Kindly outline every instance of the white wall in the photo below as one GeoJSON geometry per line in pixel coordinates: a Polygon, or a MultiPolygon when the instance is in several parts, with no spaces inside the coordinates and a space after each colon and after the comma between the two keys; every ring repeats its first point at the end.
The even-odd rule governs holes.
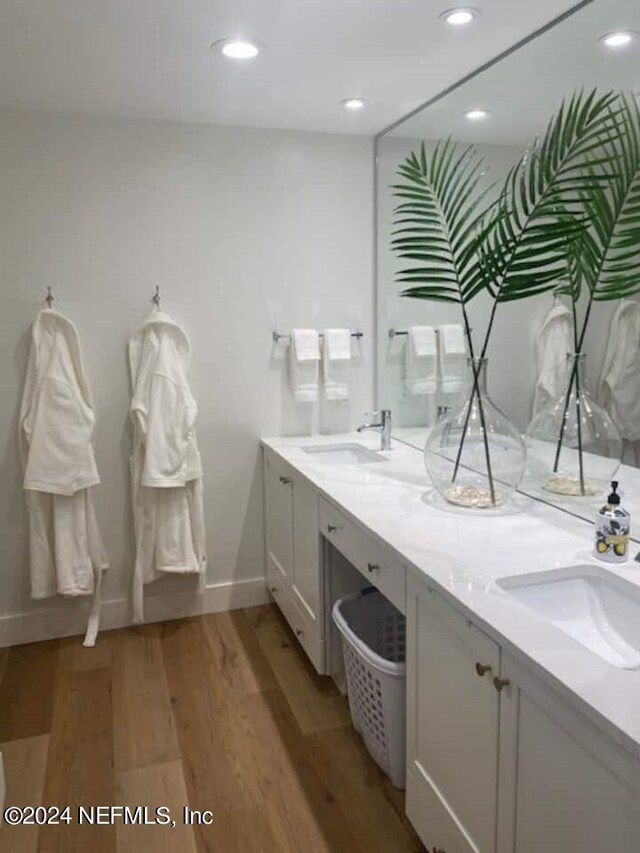
{"type": "MultiPolygon", "coordinates": [[[[3,393],[0,422],[0,616],[44,609],[29,600],[26,525],[17,448],[17,412],[28,351],[28,328],[51,284],[58,309],[73,319],[79,330],[98,415],[97,458],[103,481],[96,491],[97,510],[112,563],[104,598],[121,601],[128,594],[133,556],[127,469],[130,440],[127,428],[128,384],[125,347],[131,330],[147,316],[154,283],[162,285],[163,308],[186,327],[193,347],[192,386],[199,405],[198,431],[205,469],[210,584],[259,577],[263,571],[259,435],[341,429],[354,425],[372,404],[372,235],[371,141],[355,137],[34,115],[0,116],[0,385],[3,393]],[[270,343],[273,322],[286,332],[294,325],[349,325],[365,331],[354,373],[352,404],[323,412],[318,419],[291,403],[281,352],[270,343]]],[[[72,612],[67,602],[43,605],[53,613],[72,612]]]]}

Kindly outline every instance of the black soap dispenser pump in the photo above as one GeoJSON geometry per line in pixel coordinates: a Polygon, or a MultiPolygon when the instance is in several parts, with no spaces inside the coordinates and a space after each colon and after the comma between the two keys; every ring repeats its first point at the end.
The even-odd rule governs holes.
{"type": "Polygon", "coordinates": [[[631,518],[629,513],[621,504],[618,492],[618,480],[611,483],[612,491],[607,498],[607,502],[598,512],[595,524],[595,543],[594,554],[598,559],[608,562],[618,563],[627,561],[631,518]]]}

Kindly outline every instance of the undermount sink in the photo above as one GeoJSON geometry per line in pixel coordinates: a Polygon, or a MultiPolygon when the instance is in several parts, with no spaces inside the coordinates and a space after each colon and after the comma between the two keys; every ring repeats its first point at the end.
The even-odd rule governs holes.
{"type": "Polygon", "coordinates": [[[316,461],[334,466],[361,465],[372,463],[387,462],[386,458],[380,454],[356,442],[351,443],[316,445],[304,447],[303,450],[314,457],[316,461]]]}
{"type": "Polygon", "coordinates": [[[610,664],[621,669],[635,670],[640,668],[640,587],[594,565],[585,564],[544,572],[528,574],[499,579],[496,584],[508,593],[610,664]]]}

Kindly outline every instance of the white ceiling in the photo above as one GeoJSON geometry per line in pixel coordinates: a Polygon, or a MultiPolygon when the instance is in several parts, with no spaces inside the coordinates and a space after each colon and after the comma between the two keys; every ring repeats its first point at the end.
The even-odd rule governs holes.
{"type": "Polygon", "coordinates": [[[420,112],[393,131],[395,137],[432,139],[451,137],[459,141],[524,147],[542,131],[562,100],[578,89],[625,90],[640,93],[640,38],[624,49],[608,50],[600,41],[601,36],[615,30],[629,30],[640,34],[640,0],[597,0],[431,106],[420,112]],[[463,115],[468,109],[478,107],[490,110],[489,118],[480,122],[471,122],[463,115]]]}
{"type": "Polygon", "coordinates": [[[448,0],[0,0],[0,107],[77,112],[103,115],[358,133],[375,133],[487,60],[575,4],[577,0],[472,0],[483,13],[471,27],[456,30],[438,21],[438,14],[456,2],[448,0]],[[232,63],[208,49],[216,39],[239,36],[255,39],[268,46],[254,62],[232,63]],[[343,97],[363,95],[371,101],[367,110],[351,115],[338,105],[343,97]]]}

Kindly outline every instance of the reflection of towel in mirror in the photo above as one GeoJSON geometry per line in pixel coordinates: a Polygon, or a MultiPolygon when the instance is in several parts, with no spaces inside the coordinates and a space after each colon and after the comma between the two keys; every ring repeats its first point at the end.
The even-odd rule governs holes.
{"type": "Polygon", "coordinates": [[[463,329],[460,324],[448,324],[440,327],[440,373],[443,393],[458,393],[462,388],[466,370],[467,355],[463,329]]]}
{"type": "Polygon", "coordinates": [[[597,394],[598,402],[607,410],[620,431],[623,439],[630,441],[640,441],[640,303],[628,300],[622,300],[612,317],[605,357],[597,394]]]}
{"type": "Polygon", "coordinates": [[[315,402],[318,397],[318,368],[320,359],[319,336],[317,331],[312,329],[293,329],[290,348],[290,376],[291,386],[294,397],[297,402],[315,402]]]}
{"type": "Polygon", "coordinates": [[[559,304],[553,307],[546,316],[536,336],[535,343],[535,360],[537,372],[533,406],[533,416],[547,408],[566,390],[567,372],[567,355],[574,351],[572,311],[567,307],[559,304]]]}
{"type": "Polygon", "coordinates": [[[434,394],[436,390],[437,368],[437,350],[435,330],[433,326],[413,326],[408,329],[407,341],[405,351],[405,377],[407,391],[410,395],[415,396],[434,394]]]}
{"type": "Polygon", "coordinates": [[[327,401],[344,401],[349,399],[349,379],[351,359],[351,334],[349,329],[326,329],[323,333],[323,366],[324,394],[327,401]]]}

